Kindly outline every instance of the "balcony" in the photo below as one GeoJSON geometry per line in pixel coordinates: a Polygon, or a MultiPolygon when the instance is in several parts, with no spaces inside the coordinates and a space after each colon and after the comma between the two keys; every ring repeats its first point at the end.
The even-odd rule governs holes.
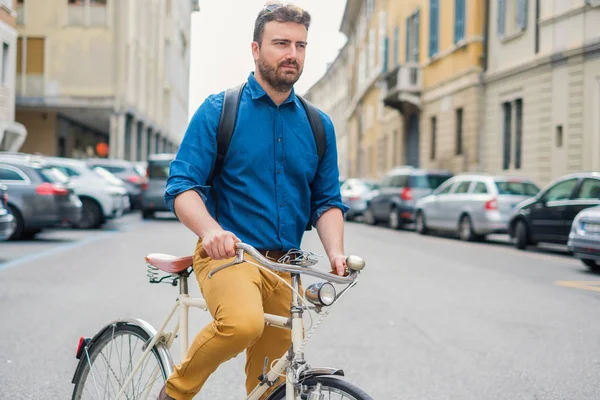
{"type": "Polygon", "coordinates": [[[420,93],[422,88],[422,69],[417,63],[408,63],[399,66],[391,71],[384,77],[385,83],[385,88],[384,105],[397,109],[401,114],[406,110],[406,106],[419,109],[421,105],[420,93]]]}

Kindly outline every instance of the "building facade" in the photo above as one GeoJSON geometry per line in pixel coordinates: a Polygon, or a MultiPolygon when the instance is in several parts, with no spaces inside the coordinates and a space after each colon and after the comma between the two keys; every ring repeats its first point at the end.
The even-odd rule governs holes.
{"type": "Polygon", "coordinates": [[[108,157],[144,161],[149,153],[174,151],[182,138],[188,119],[188,107],[190,28],[191,13],[199,8],[196,1],[183,0],[18,0],[17,13],[19,37],[17,45],[17,76],[16,119],[27,127],[28,137],[20,150],[69,157],[98,156],[103,144],[108,144],[108,157]]]}
{"type": "Polygon", "coordinates": [[[324,112],[330,117],[335,128],[338,157],[338,165],[341,177],[348,176],[349,172],[349,161],[348,157],[349,149],[349,135],[348,135],[346,114],[348,109],[349,100],[348,89],[348,46],[346,45],[340,51],[335,59],[328,67],[326,72],[323,77],[307,90],[304,97],[324,112]]]}
{"type": "Polygon", "coordinates": [[[527,176],[543,185],[566,173],[585,170],[600,170],[600,28],[600,0],[552,1],[518,1],[492,0],[490,5],[488,56],[488,67],[485,75],[486,87],[486,108],[483,131],[482,166],[486,172],[527,176]]]}
{"type": "Polygon", "coordinates": [[[380,121],[383,115],[382,91],[380,81],[381,75],[384,71],[386,55],[386,43],[385,36],[387,20],[387,1],[363,0],[349,0],[346,5],[340,30],[347,36],[348,56],[348,71],[349,103],[346,116],[348,122],[349,141],[348,150],[349,176],[371,178],[378,176],[381,168],[378,161],[378,156],[383,148],[377,146],[381,141],[381,126],[380,121]]]}
{"type": "Polygon", "coordinates": [[[479,170],[479,130],[483,113],[483,87],[482,82],[486,1],[477,0],[426,0],[422,5],[421,17],[425,26],[420,49],[424,54],[421,60],[423,79],[420,141],[420,166],[428,168],[439,168],[449,170],[455,173],[479,170]]]}
{"type": "Polygon", "coordinates": [[[17,13],[16,14],[17,0],[0,0],[0,42],[2,45],[2,51],[0,55],[0,151],[15,151],[19,149],[26,138],[27,132],[25,127],[21,124],[15,121],[15,103],[17,35],[18,36],[16,27],[17,13]]]}

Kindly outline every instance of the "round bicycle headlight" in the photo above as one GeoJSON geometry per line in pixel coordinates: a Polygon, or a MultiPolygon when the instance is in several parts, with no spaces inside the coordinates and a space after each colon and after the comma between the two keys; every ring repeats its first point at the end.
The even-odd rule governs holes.
{"type": "Polygon", "coordinates": [[[320,306],[330,306],[335,301],[336,297],[336,292],[335,288],[331,283],[327,282],[322,282],[313,284],[306,288],[305,292],[305,296],[308,301],[315,305],[320,306]]]}

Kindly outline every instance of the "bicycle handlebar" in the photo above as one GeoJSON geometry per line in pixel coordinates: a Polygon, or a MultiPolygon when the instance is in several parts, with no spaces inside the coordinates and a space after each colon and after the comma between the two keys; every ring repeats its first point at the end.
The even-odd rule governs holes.
{"type": "MultiPolygon", "coordinates": [[[[269,268],[276,271],[303,274],[309,275],[336,283],[345,284],[353,283],[356,278],[359,271],[363,269],[365,265],[365,261],[360,257],[351,255],[347,257],[346,262],[347,268],[351,271],[349,275],[345,276],[340,276],[331,272],[327,273],[316,270],[309,267],[296,266],[291,264],[285,264],[272,261],[267,258],[250,245],[243,243],[236,243],[236,247],[238,251],[235,262],[243,262],[243,252],[247,252],[260,263],[269,268]]],[[[209,277],[220,270],[232,265],[228,264],[219,267],[213,270],[209,273],[209,277]]]]}

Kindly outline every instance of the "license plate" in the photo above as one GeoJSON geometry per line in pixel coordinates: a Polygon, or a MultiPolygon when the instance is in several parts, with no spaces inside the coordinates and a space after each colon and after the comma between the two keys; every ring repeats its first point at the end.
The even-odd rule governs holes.
{"type": "Polygon", "coordinates": [[[600,224],[590,223],[586,223],[584,226],[584,231],[588,233],[600,233],[600,224]]]}

